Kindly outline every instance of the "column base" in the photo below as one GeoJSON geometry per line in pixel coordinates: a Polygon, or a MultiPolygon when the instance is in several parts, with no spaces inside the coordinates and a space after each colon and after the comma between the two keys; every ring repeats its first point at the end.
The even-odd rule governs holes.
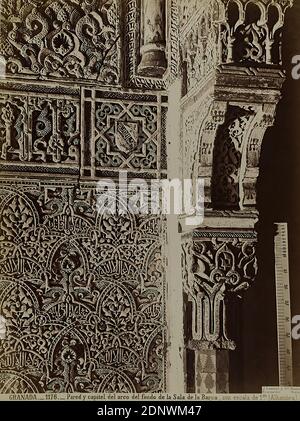
{"type": "Polygon", "coordinates": [[[167,67],[167,62],[164,51],[157,49],[159,50],[149,50],[143,53],[141,62],[138,67],[138,72],[141,76],[158,77],[162,77],[166,71],[167,67]]]}

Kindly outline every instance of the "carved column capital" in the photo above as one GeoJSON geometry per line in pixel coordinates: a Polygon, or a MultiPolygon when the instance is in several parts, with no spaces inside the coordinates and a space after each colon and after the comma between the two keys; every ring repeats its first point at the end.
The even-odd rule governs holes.
{"type": "Polygon", "coordinates": [[[166,8],[165,0],[142,0],[142,45],[140,51],[141,57],[141,61],[138,67],[139,74],[147,76],[162,77],[167,68],[166,51],[166,8]]]}

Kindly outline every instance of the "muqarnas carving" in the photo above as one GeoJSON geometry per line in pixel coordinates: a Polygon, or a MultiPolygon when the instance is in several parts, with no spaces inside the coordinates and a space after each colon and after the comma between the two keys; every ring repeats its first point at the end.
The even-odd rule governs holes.
{"type": "Polygon", "coordinates": [[[105,103],[97,103],[95,114],[96,120],[95,124],[96,128],[96,166],[105,167],[133,168],[146,169],[157,169],[158,165],[157,160],[158,138],[158,109],[156,105],[132,104],[129,108],[126,104],[116,103],[105,103]]]}
{"type": "Polygon", "coordinates": [[[159,178],[161,173],[166,171],[166,125],[167,103],[162,101],[166,100],[155,93],[148,94],[124,93],[118,92],[112,93],[85,89],[85,102],[84,117],[85,123],[84,146],[82,154],[84,154],[84,166],[87,170],[91,165],[91,170],[97,174],[112,175],[116,174],[121,170],[125,170],[132,174],[142,174],[146,178],[159,178]]]}

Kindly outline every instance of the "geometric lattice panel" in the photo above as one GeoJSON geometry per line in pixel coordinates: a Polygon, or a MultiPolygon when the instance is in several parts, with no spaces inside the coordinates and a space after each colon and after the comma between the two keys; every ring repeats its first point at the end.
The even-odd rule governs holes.
{"type": "Polygon", "coordinates": [[[166,172],[166,116],[167,112],[166,97],[154,92],[142,94],[85,88],[77,86],[56,86],[45,82],[38,86],[30,82],[25,85],[4,79],[0,85],[1,92],[0,99],[0,161],[1,169],[6,171],[30,174],[67,174],[75,176],[96,177],[117,177],[120,170],[127,171],[128,177],[159,178],[166,172]]]}

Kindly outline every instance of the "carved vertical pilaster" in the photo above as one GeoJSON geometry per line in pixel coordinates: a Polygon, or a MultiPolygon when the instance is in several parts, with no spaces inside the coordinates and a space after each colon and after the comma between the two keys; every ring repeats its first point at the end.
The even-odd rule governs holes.
{"type": "Polygon", "coordinates": [[[138,69],[139,74],[147,76],[160,77],[164,74],[167,68],[166,51],[166,19],[165,0],[142,0],[142,44],[140,49],[141,59],[138,69]]]}

